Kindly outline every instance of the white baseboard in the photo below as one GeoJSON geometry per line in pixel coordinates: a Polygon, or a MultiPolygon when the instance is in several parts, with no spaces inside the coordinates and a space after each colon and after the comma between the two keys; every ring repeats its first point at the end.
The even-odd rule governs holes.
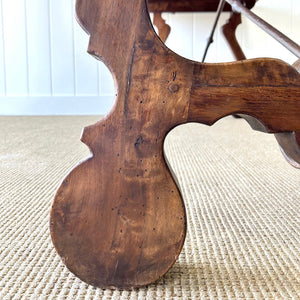
{"type": "Polygon", "coordinates": [[[114,97],[109,95],[107,96],[52,96],[30,97],[17,97],[10,96],[0,97],[0,115],[71,115],[105,115],[112,109],[114,101],[114,97]]]}

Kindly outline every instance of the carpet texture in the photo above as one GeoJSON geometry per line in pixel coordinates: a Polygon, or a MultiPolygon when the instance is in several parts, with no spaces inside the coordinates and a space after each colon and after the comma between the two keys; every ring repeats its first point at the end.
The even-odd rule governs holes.
{"type": "Polygon", "coordinates": [[[102,290],[89,286],[70,273],[60,260],[52,245],[49,230],[49,209],[57,187],[67,172],[82,159],[89,155],[88,148],[79,141],[82,127],[93,123],[99,118],[93,117],[1,117],[0,172],[0,299],[219,299],[300,299],[300,171],[288,165],[281,154],[273,136],[252,131],[244,121],[231,118],[221,120],[211,128],[196,123],[175,128],[167,138],[165,148],[169,160],[177,175],[185,201],[188,218],[188,230],[184,248],[173,268],[158,282],[147,287],[129,291],[102,290]]]}

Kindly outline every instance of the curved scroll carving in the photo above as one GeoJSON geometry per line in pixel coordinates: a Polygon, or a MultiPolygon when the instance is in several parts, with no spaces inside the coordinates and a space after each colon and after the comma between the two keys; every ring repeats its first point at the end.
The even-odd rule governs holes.
{"type": "Polygon", "coordinates": [[[201,64],[182,58],[168,49],[156,35],[151,24],[145,0],[77,0],[76,10],[79,22],[90,35],[88,52],[106,63],[114,75],[117,91],[115,107],[106,118],[84,129],[82,140],[91,150],[93,156],[70,172],[57,191],[51,210],[50,230],[54,246],[68,268],[80,278],[90,284],[104,288],[130,288],[149,284],[164,275],[176,260],[182,248],[186,232],[186,222],[185,209],[180,192],[165,162],[163,155],[163,139],[173,127],[191,121],[195,121],[210,125],[227,114],[243,113],[259,119],[268,132],[300,131],[300,75],[295,69],[283,62],[271,59],[261,59],[222,64],[201,64]]]}

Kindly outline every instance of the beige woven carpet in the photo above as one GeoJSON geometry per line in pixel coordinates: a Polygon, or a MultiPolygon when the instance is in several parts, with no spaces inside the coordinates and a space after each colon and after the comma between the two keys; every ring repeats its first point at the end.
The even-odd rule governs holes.
{"type": "Polygon", "coordinates": [[[165,277],[158,282],[147,287],[131,291],[114,291],[97,289],[80,281],[64,267],[52,246],[48,226],[50,205],[57,186],[68,171],[89,153],[86,146],[79,141],[82,127],[94,123],[96,117],[1,117],[0,148],[0,299],[207,299],[300,299],[300,171],[289,166],[283,158],[273,137],[252,131],[244,121],[231,118],[224,119],[211,128],[196,124],[190,124],[176,128],[167,138],[166,151],[180,182],[187,209],[188,219],[188,230],[184,249],[178,261],[165,277]]]}

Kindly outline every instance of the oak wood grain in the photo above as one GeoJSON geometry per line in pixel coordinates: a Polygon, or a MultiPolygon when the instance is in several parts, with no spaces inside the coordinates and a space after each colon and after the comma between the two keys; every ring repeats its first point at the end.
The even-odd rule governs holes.
{"type": "Polygon", "coordinates": [[[261,59],[225,64],[203,64],[191,61],[179,56],[167,48],[154,32],[148,12],[145,0],[77,0],[76,9],[78,21],[90,35],[88,52],[108,66],[114,77],[116,89],[115,107],[106,118],[84,129],[81,140],[91,149],[92,156],[73,169],[63,181],[57,192],[51,208],[50,229],[54,246],[69,270],[87,283],[104,288],[115,288],[128,289],[145,285],[155,281],[165,274],[176,260],[182,248],[186,232],[186,218],[184,204],[178,187],[164,159],[163,142],[168,132],[177,125],[192,121],[210,125],[227,114],[242,113],[259,119],[264,130],[270,132],[300,131],[300,75],[294,68],[285,63],[272,59],[261,59]]]}

